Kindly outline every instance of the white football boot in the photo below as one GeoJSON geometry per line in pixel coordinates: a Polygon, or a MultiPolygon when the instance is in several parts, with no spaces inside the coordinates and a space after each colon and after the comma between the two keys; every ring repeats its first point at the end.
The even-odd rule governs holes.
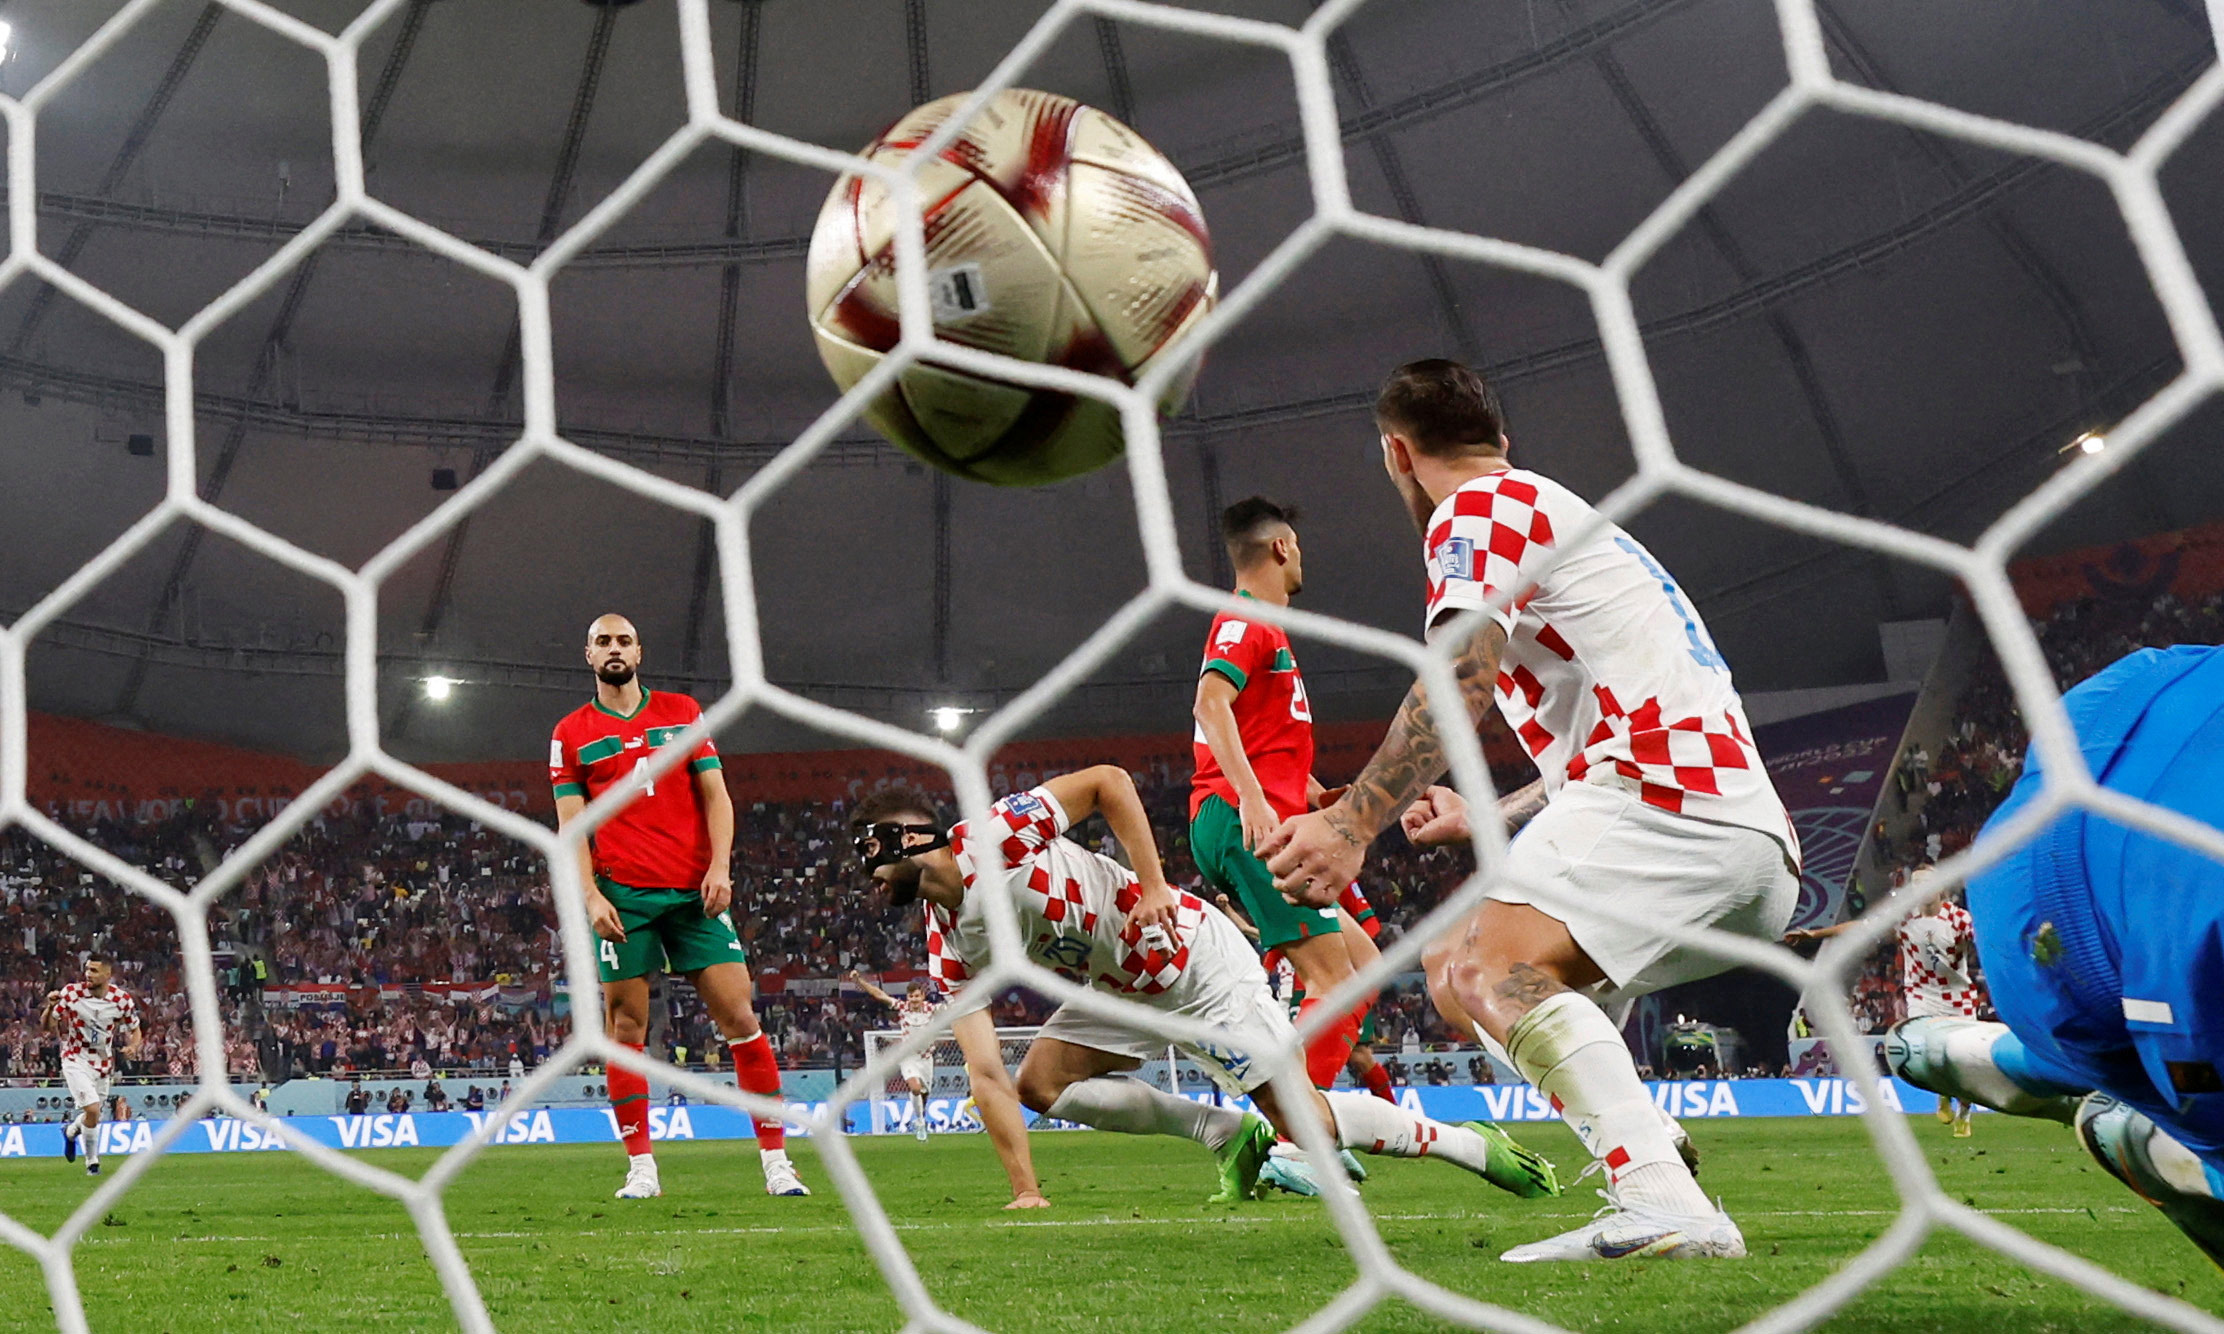
{"type": "Polygon", "coordinates": [[[1711,1215],[1681,1216],[1623,1203],[1610,1188],[1599,1192],[1608,1202],[1588,1224],[1555,1237],[1514,1247],[1500,1255],[1503,1261],[1518,1263],[1549,1261],[1589,1261],[1640,1258],[1684,1259],[1745,1257],[1746,1250],[1741,1231],[1719,1205],[1711,1215]]]}
{"type": "Polygon", "coordinates": [[[800,1179],[791,1161],[783,1153],[776,1157],[767,1155],[763,1161],[767,1194],[774,1196],[792,1197],[811,1195],[810,1191],[800,1179]]]}
{"type": "Polygon", "coordinates": [[[629,1165],[624,1183],[615,1193],[615,1199],[646,1199],[662,1196],[657,1163],[651,1154],[629,1156],[629,1165]]]}

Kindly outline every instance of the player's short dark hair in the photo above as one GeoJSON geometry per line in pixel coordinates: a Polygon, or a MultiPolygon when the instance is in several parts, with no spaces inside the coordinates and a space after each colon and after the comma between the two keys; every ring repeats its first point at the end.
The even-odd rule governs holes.
{"type": "Polygon", "coordinates": [[[1276,529],[1286,526],[1293,529],[1300,516],[1296,506],[1279,503],[1260,496],[1252,496],[1227,507],[1221,515],[1221,534],[1232,564],[1239,569],[1248,568],[1262,558],[1278,535],[1276,529]]]}
{"type": "Polygon", "coordinates": [[[97,962],[107,963],[113,966],[113,960],[109,951],[103,948],[92,948],[85,951],[82,958],[83,964],[89,964],[97,962]]]}
{"type": "Polygon", "coordinates": [[[1500,449],[1504,436],[1504,417],[1496,391],[1482,374],[1458,362],[1438,357],[1407,363],[1393,372],[1378,394],[1375,411],[1379,427],[1404,438],[1421,454],[1444,459],[1500,449]]]}
{"type": "Polygon", "coordinates": [[[878,789],[868,794],[859,801],[853,811],[852,823],[859,825],[892,822],[893,817],[905,815],[925,816],[930,823],[941,824],[941,817],[938,805],[930,795],[916,787],[897,785],[878,789]]]}

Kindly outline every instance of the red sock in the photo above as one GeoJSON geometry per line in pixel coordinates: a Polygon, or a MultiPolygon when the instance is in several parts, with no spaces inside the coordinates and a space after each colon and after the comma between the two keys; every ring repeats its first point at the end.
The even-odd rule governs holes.
{"type": "MultiPolygon", "coordinates": [[[[618,1131],[630,1157],[652,1153],[648,1115],[649,1084],[645,1075],[613,1064],[607,1071],[608,1095],[616,1116],[618,1131]]],[[[644,1050],[644,1043],[622,1044],[636,1052],[644,1050]]]]}
{"type": "MultiPolygon", "coordinates": [[[[1306,1064],[1309,1077],[1316,1087],[1324,1089],[1332,1087],[1339,1072],[1343,1070],[1357,1041],[1359,1021],[1355,1014],[1345,1014],[1315,1037],[1306,1050],[1306,1064]]],[[[1309,997],[1300,1006],[1300,1022],[1319,1003],[1309,997]]]]}
{"type": "Polygon", "coordinates": [[[1368,1091],[1378,1098],[1395,1103],[1396,1099],[1392,1091],[1390,1078],[1384,1065],[1376,1064],[1367,1070],[1363,1081],[1368,1091]]]}
{"type": "MultiPolygon", "coordinates": [[[[779,1099],[782,1094],[781,1074],[769,1039],[762,1031],[750,1039],[731,1043],[730,1048],[739,1087],[746,1092],[779,1099]]],[[[780,1118],[755,1118],[755,1132],[761,1150],[783,1150],[785,1139],[784,1123],[780,1118]]]]}

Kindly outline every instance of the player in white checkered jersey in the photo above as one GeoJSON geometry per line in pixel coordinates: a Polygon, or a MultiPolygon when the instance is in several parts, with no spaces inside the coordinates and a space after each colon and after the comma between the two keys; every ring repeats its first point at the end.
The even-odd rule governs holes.
{"type": "MultiPolygon", "coordinates": [[[[1115,1132],[1165,1134],[1194,1139],[1214,1151],[1220,1165],[1222,1203],[1251,1197],[1274,1141],[1273,1127],[1292,1128],[1262,1056],[1292,1047],[1292,1027],[1249,942],[1223,914],[1166,884],[1145,809],[1128,772],[1109,764],[1062,776],[994,804],[984,827],[942,825],[924,793],[886,788],[860,800],[852,820],[857,856],[894,905],[925,901],[930,973],[945,988],[956,989],[992,963],[987,907],[976,887],[987,847],[999,848],[1028,959],[1074,982],[1216,1028],[1227,1041],[1195,1042],[1063,1005],[1039,1028],[1017,1073],[1018,1100],[1039,1114],[1115,1132]],[[1231,1095],[1249,1095],[1265,1116],[1193,1101],[1120,1075],[1165,1052],[1169,1042],[1199,1064],[1231,1095]],[[1061,836],[1073,824],[1100,812],[1135,869],[1061,836]]],[[[1552,1166],[1492,1126],[1442,1124],[1367,1094],[1314,1091],[1314,1107],[1341,1146],[1363,1153],[1444,1159],[1520,1196],[1557,1194],[1552,1166]]],[[[953,999],[961,1014],[954,1029],[970,1069],[1001,1065],[985,994],[953,999]]],[[[984,1097],[975,1076],[984,1122],[1013,1182],[1034,1179],[1023,1128],[984,1097]]]]}
{"type": "Polygon", "coordinates": [[[96,951],[84,958],[82,979],[46,994],[40,1017],[41,1025],[61,1038],[61,1074],[73,1105],[73,1115],[63,1124],[64,1160],[74,1162],[82,1145],[88,1175],[99,1174],[99,1142],[97,1132],[114,1071],[115,1044],[119,1033],[128,1029],[131,1036],[123,1055],[136,1060],[143,1042],[143,1027],[136,998],[112,980],[112,963],[96,951]]]}
{"type": "Polygon", "coordinates": [[[1432,998],[1448,1022],[1472,1031],[1554,1101],[1607,1177],[1611,1210],[1587,1227],[1503,1253],[1507,1261],[1742,1256],[1741,1233],[1695,1183],[1678,1130],[1654,1107],[1607,1007],[1651,991],[1723,972],[1731,963],[1669,934],[1706,926],[1773,942],[1788,923],[1798,894],[1797,840],[1756,749],[1727,665],[1676,583],[1646,549],[1557,482],[1513,464],[1495,391],[1475,371],[1434,359],[1399,368],[1377,398],[1377,419],[1387,473],[1425,539],[1430,634],[1460,627],[1453,663],[1460,699],[1434,702],[1416,685],[1366,769],[1333,806],[1285,822],[1263,850],[1282,890],[1305,903],[1326,903],[1359,872],[1368,843],[1400,819],[1417,843],[1464,842],[1469,830],[1461,797],[1436,783],[1448,767],[1439,727],[1476,727],[1493,702],[1539,766],[1540,779],[1501,801],[1500,814],[1522,829],[1469,930],[1446,933],[1426,957],[1432,998]]]}
{"type": "MultiPolygon", "coordinates": [[[[900,1035],[907,1040],[914,1032],[931,1024],[940,1007],[929,994],[930,985],[923,980],[913,981],[899,1001],[853,969],[847,977],[860,986],[871,999],[893,1010],[900,1035]]],[[[935,1075],[934,1049],[931,1045],[898,1063],[898,1076],[905,1084],[912,1105],[914,1138],[923,1143],[929,1140],[927,1101],[933,1087],[935,1075]]]]}
{"type": "MultiPolygon", "coordinates": [[[[1898,958],[1906,1018],[1977,1019],[1982,1001],[1982,985],[1977,977],[1974,924],[1969,912],[1956,900],[1950,886],[1928,896],[1917,909],[1901,919],[1897,929],[1898,958]]],[[[1952,1128],[1953,1137],[1971,1137],[1974,1104],[1966,1099],[1940,1097],[1938,1119],[1952,1128]]],[[[1829,938],[1849,928],[1851,921],[1830,926],[1788,932],[1786,942],[1794,944],[1829,938]]],[[[1911,870],[1906,883],[1917,892],[1936,868],[1927,864],[1911,870]]]]}

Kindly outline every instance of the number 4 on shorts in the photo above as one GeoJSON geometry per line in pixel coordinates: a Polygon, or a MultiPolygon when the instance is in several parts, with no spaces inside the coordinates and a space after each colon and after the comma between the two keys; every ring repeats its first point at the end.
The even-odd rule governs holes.
{"type": "Polygon", "coordinates": [[[603,939],[598,942],[598,957],[600,961],[613,967],[620,966],[620,961],[616,942],[607,939],[603,939]]]}

